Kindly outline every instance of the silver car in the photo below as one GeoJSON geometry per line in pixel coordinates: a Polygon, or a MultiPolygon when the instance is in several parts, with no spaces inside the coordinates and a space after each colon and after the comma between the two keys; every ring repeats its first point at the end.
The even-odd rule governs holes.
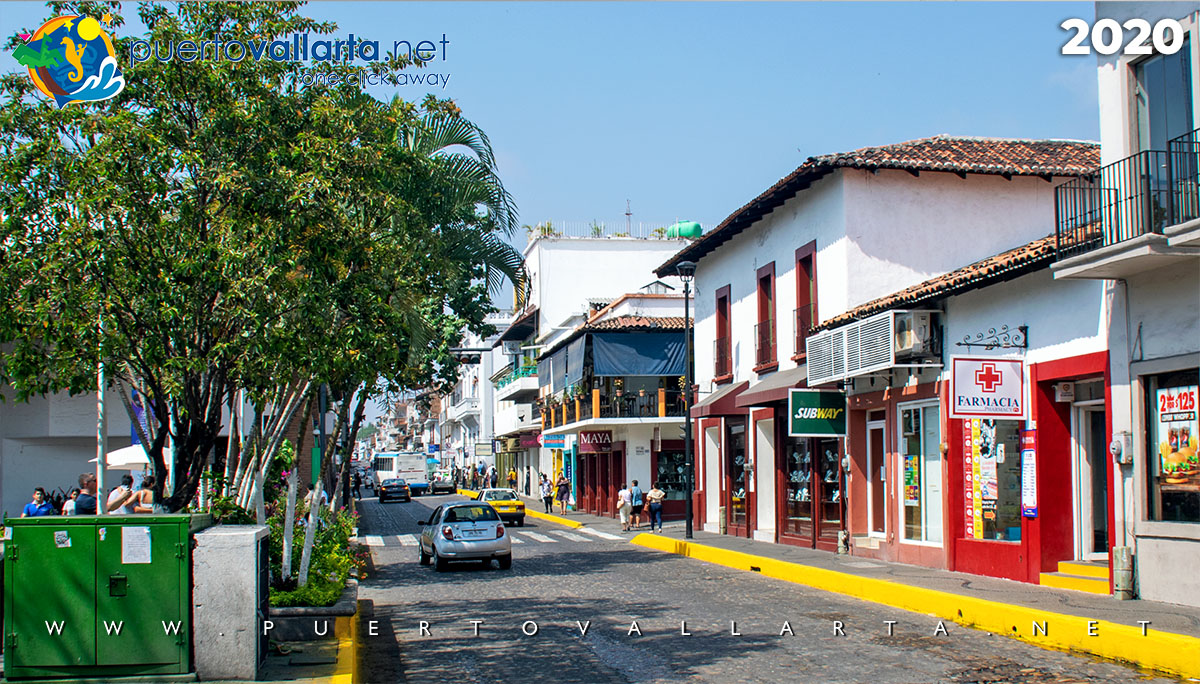
{"type": "Polygon", "coordinates": [[[501,569],[509,569],[512,563],[511,540],[497,512],[489,504],[481,502],[460,502],[443,505],[435,509],[429,520],[418,522],[423,528],[419,540],[419,560],[422,565],[434,564],[437,571],[445,571],[450,562],[471,560],[481,561],[487,568],[495,558],[501,569]]]}

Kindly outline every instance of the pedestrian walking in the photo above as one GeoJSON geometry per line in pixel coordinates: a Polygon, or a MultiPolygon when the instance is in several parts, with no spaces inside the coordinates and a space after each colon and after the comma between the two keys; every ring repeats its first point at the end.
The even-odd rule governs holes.
{"type": "Polygon", "coordinates": [[[497,470],[494,465],[490,466],[489,473],[489,486],[492,488],[497,488],[499,481],[499,474],[497,470]]]}
{"type": "Polygon", "coordinates": [[[356,500],[361,500],[362,496],[361,492],[362,478],[359,472],[355,471],[353,475],[352,489],[352,493],[356,500]]]}
{"type": "Polygon", "coordinates": [[[632,508],[631,497],[631,492],[624,482],[617,494],[616,507],[618,511],[623,533],[630,531],[630,521],[632,508]]]}
{"type": "Polygon", "coordinates": [[[543,474],[539,485],[539,492],[544,504],[546,513],[552,513],[553,507],[554,488],[548,477],[543,474]]]}
{"type": "Polygon", "coordinates": [[[134,512],[132,504],[136,494],[133,488],[133,478],[131,474],[122,475],[121,483],[111,491],[106,501],[106,511],[113,514],[122,515],[128,515],[134,512]]]}
{"type": "Polygon", "coordinates": [[[632,509],[632,513],[633,529],[640,529],[641,517],[644,507],[644,492],[639,488],[637,480],[633,480],[630,490],[632,509]]]}
{"type": "Polygon", "coordinates": [[[661,484],[656,482],[646,496],[648,503],[651,532],[655,531],[656,524],[658,533],[662,531],[662,522],[663,502],[667,494],[661,488],[661,484]]]}
{"type": "Polygon", "coordinates": [[[525,473],[524,486],[524,492],[527,497],[531,494],[530,486],[531,484],[531,467],[527,465],[525,473]]]}
{"type": "Polygon", "coordinates": [[[44,488],[40,487],[36,487],[33,492],[31,503],[26,503],[20,517],[39,517],[53,515],[55,511],[52,504],[48,500],[44,488]]]}
{"type": "Polygon", "coordinates": [[[68,499],[64,502],[62,510],[62,515],[76,515],[76,499],[80,492],[80,488],[72,488],[68,495],[68,499]]]}
{"type": "Polygon", "coordinates": [[[570,494],[570,481],[566,478],[564,474],[560,472],[556,485],[556,495],[559,505],[561,514],[565,515],[567,502],[570,494]]]}
{"type": "Polygon", "coordinates": [[[517,483],[517,473],[514,467],[510,467],[507,476],[508,488],[515,492],[517,483]]]}
{"type": "Polygon", "coordinates": [[[78,480],[81,490],[80,494],[77,496],[75,510],[77,515],[95,515],[97,512],[97,476],[93,473],[84,473],[80,475],[78,480]]]}

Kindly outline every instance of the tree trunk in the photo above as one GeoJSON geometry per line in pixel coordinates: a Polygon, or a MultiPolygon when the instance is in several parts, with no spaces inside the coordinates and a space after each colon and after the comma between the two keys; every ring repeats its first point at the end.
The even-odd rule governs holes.
{"type": "Polygon", "coordinates": [[[307,582],[318,517],[320,488],[312,488],[308,495],[308,521],[305,531],[305,535],[298,575],[298,586],[305,586],[307,582]]]}

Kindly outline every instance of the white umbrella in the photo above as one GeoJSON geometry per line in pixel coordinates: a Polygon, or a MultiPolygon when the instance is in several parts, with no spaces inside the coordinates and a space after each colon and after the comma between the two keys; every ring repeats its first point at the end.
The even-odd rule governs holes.
{"type": "MultiPolygon", "coordinates": [[[[141,445],[134,445],[110,452],[106,455],[107,469],[138,470],[149,466],[149,461],[144,449],[141,445]]],[[[94,458],[90,462],[98,461],[94,458]]]]}

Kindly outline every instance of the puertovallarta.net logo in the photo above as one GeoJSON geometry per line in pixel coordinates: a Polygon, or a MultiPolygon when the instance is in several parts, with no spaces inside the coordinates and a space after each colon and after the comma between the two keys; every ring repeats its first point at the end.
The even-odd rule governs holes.
{"type": "Polygon", "coordinates": [[[99,21],[91,17],[64,15],[49,20],[32,34],[23,34],[19,36],[24,42],[15,49],[13,54],[20,64],[28,68],[30,77],[38,89],[53,100],[59,109],[73,103],[97,102],[112,98],[121,92],[125,86],[125,81],[116,60],[113,44],[99,21]]]}

